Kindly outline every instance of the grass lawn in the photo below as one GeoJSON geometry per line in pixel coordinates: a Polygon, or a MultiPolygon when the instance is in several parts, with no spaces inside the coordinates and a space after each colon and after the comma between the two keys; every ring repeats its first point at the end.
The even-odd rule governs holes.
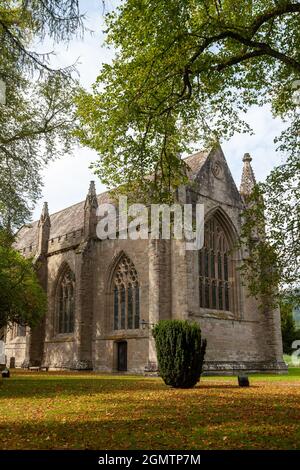
{"type": "Polygon", "coordinates": [[[237,387],[237,377],[203,377],[195,389],[185,390],[167,388],[160,378],[113,375],[100,375],[95,373],[35,372],[12,371],[11,378],[0,382],[0,449],[147,449],[300,449],[300,369],[292,368],[287,376],[251,376],[251,388],[241,388],[237,387]]]}

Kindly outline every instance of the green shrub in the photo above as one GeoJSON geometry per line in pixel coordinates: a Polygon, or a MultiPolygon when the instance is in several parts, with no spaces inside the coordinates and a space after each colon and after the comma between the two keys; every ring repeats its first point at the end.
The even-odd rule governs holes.
{"type": "Polygon", "coordinates": [[[152,332],[155,340],[159,370],[161,376],[166,384],[173,387],[184,388],[190,388],[194,387],[200,378],[206,347],[206,340],[201,341],[201,330],[198,324],[180,320],[162,320],[155,325],[152,332]]]}
{"type": "Polygon", "coordinates": [[[300,339],[300,331],[297,332],[295,322],[293,316],[293,305],[288,303],[281,303],[280,307],[281,313],[281,326],[283,346],[283,352],[289,355],[293,352],[292,345],[293,342],[300,339]]]}

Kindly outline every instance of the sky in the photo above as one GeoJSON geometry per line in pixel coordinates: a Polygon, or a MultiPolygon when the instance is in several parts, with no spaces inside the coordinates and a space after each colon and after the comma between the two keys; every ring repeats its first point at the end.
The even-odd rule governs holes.
{"type": "MultiPolygon", "coordinates": [[[[43,171],[43,188],[42,197],[35,207],[33,214],[33,220],[39,219],[44,200],[48,202],[50,213],[53,213],[85,199],[90,180],[95,180],[97,192],[100,193],[106,189],[89,168],[90,164],[98,158],[97,153],[87,148],[76,146],[72,154],[50,163],[43,171]]],[[[247,112],[246,119],[254,131],[254,135],[236,134],[228,141],[223,143],[222,147],[235,182],[239,187],[242,168],[242,158],[245,152],[250,153],[253,159],[252,164],[257,181],[263,181],[274,166],[282,163],[282,156],[275,150],[274,137],[279,135],[284,126],[279,119],[274,119],[268,107],[259,108],[254,106],[247,112]]],[[[46,40],[38,46],[39,51],[49,52],[54,49],[55,53],[53,60],[53,65],[63,66],[70,65],[78,61],[77,66],[80,76],[80,82],[86,89],[90,89],[98,74],[103,63],[110,61],[113,53],[103,45],[104,40],[103,7],[102,0],[81,0],[81,9],[86,15],[85,26],[94,32],[87,32],[82,39],[73,39],[68,45],[64,44],[54,45],[46,40]]],[[[115,1],[106,0],[105,5],[106,11],[114,6],[115,1]]]]}

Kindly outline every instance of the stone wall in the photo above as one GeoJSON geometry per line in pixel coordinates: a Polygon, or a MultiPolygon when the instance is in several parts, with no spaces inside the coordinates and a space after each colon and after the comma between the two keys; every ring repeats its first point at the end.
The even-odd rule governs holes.
{"type": "Polygon", "coordinates": [[[6,364],[9,367],[15,366],[16,367],[22,367],[27,366],[28,362],[28,356],[30,336],[28,332],[25,336],[21,336],[13,337],[12,333],[12,329],[8,327],[7,329],[6,338],[5,350],[6,364]]]}
{"type": "MultiPolygon", "coordinates": [[[[41,364],[51,368],[90,369],[111,372],[117,370],[117,354],[118,342],[127,341],[127,364],[129,372],[143,373],[149,367],[155,367],[156,361],[155,345],[150,332],[152,324],[161,319],[175,318],[193,320],[198,322],[208,343],[205,367],[208,373],[234,373],[238,370],[259,371],[274,370],[280,372],[286,370],[282,357],[282,346],[279,311],[263,312],[259,307],[261,302],[248,296],[247,288],[242,285],[239,268],[247,252],[238,248],[234,253],[234,308],[229,312],[208,310],[199,307],[199,284],[198,251],[186,251],[184,240],[125,240],[119,239],[101,241],[94,237],[96,203],[93,184],[84,207],[84,226],[66,235],[49,238],[48,245],[40,238],[34,245],[46,253],[35,253],[42,261],[38,274],[48,296],[48,311],[39,332],[32,334],[30,349],[29,338],[9,339],[6,346],[8,358],[16,356],[16,364],[21,365],[26,360],[40,360],[41,364]],[[112,277],[119,260],[125,253],[132,261],[138,274],[140,290],[140,319],[144,324],[144,328],[117,331],[113,329],[112,277]],[[76,284],[75,307],[75,326],[73,334],[58,334],[55,330],[55,317],[57,309],[57,298],[56,293],[58,278],[66,265],[75,273],[76,284]]],[[[205,159],[189,188],[180,188],[178,196],[181,203],[204,203],[206,218],[217,217],[233,244],[241,229],[241,212],[244,205],[235,185],[222,151],[218,149],[205,159]]],[[[45,225],[44,234],[49,236],[49,226],[45,225]]]]}
{"type": "Polygon", "coordinates": [[[113,330],[112,281],[112,277],[115,269],[119,261],[123,254],[127,255],[133,263],[137,271],[140,289],[140,319],[149,322],[149,280],[148,257],[148,240],[106,240],[104,241],[96,240],[94,250],[94,266],[93,301],[94,306],[92,343],[93,341],[93,366],[95,370],[112,371],[116,370],[116,342],[127,340],[127,350],[128,354],[127,361],[129,371],[142,372],[148,361],[148,343],[149,329],[129,330],[113,330]]]}
{"type": "MultiPolygon", "coordinates": [[[[79,345],[76,342],[74,334],[56,334],[55,327],[56,303],[56,294],[57,282],[61,273],[67,264],[75,274],[75,279],[79,272],[76,269],[76,246],[64,251],[51,253],[48,257],[48,308],[45,319],[45,339],[43,355],[43,365],[54,369],[65,368],[74,368],[79,359],[78,350],[79,345]]],[[[76,291],[75,314],[75,331],[79,330],[78,321],[78,306],[77,293],[76,291]]]]}

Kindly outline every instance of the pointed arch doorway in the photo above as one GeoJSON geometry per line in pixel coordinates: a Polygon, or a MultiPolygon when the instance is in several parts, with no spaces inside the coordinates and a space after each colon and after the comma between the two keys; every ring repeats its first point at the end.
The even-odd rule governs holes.
{"type": "Polygon", "coordinates": [[[119,341],[116,343],[117,351],[117,370],[121,372],[127,371],[127,341],[119,341]]]}

